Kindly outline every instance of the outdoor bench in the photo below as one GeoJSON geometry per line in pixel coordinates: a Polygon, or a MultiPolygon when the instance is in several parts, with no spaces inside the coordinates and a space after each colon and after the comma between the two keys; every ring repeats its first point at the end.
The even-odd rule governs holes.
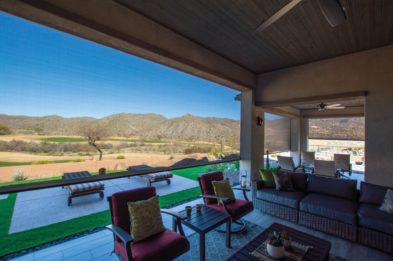
{"type": "MultiPolygon", "coordinates": [[[[72,198],[92,194],[98,193],[101,199],[104,197],[104,184],[100,182],[89,182],[85,183],[77,184],[73,185],[69,185],[65,187],[68,191],[68,200],[67,202],[69,207],[72,203],[72,198]]],[[[93,176],[87,171],[83,171],[81,172],[64,173],[63,178],[63,180],[71,180],[85,178],[93,176]]]]}

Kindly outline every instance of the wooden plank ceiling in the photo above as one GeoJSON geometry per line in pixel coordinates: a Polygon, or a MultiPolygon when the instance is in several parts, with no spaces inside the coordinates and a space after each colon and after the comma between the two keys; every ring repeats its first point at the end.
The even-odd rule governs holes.
{"type": "Polygon", "coordinates": [[[262,73],[342,55],[383,46],[393,43],[393,0],[341,0],[343,6],[345,7],[348,19],[345,23],[335,28],[331,28],[321,13],[317,0],[304,0],[291,11],[264,31],[259,33],[254,30],[274,13],[286,4],[289,0],[196,0],[189,1],[179,0],[116,0],[131,9],[140,13],[157,22],[235,62],[256,73],[262,73]]]}

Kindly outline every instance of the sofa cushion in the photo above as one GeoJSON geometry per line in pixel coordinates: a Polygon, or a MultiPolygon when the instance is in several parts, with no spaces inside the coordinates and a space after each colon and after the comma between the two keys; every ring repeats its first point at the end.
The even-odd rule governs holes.
{"type": "Polygon", "coordinates": [[[379,231],[393,235],[393,215],[380,210],[378,205],[368,204],[360,204],[358,212],[359,224],[361,226],[379,231]]]}
{"type": "Polygon", "coordinates": [[[381,186],[368,183],[364,182],[361,182],[360,191],[360,203],[364,203],[381,205],[383,202],[388,187],[381,186]]]}
{"type": "Polygon", "coordinates": [[[271,171],[269,170],[265,170],[259,169],[260,175],[265,187],[273,188],[275,187],[275,183],[273,175],[271,171]]]}
{"type": "Polygon", "coordinates": [[[300,211],[306,212],[312,214],[336,220],[344,223],[356,225],[356,222],[358,203],[345,199],[319,194],[309,194],[300,201],[300,211]]]}
{"type": "Polygon", "coordinates": [[[347,180],[335,178],[322,177],[314,175],[309,175],[309,179],[307,191],[310,193],[314,193],[323,194],[350,200],[357,200],[356,180],[347,180]]]}
{"type": "Polygon", "coordinates": [[[392,214],[393,214],[393,189],[388,189],[385,196],[383,203],[380,207],[379,209],[387,213],[392,214]]]}
{"type": "Polygon", "coordinates": [[[290,173],[273,173],[274,180],[276,185],[276,190],[285,191],[294,191],[291,175],[290,173]]]}
{"type": "Polygon", "coordinates": [[[278,191],[274,189],[262,189],[257,191],[257,198],[263,200],[278,204],[297,209],[299,205],[300,200],[304,197],[305,193],[300,191],[278,191]]]}
{"type": "Polygon", "coordinates": [[[292,183],[295,190],[305,192],[307,191],[307,183],[308,175],[303,173],[291,173],[292,183]]]}
{"type": "MultiPolygon", "coordinates": [[[[226,204],[226,206],[230,215],[235,219],[237,219],[253,210],[253,206],[252,202],[245,200],[236,199],[235,202],[230,203],[226,204]]],[[[207,206],[215,209],[222,212],[226,212],[223,206],[222,205],[212,204],[207,205],[207,206]]]]}

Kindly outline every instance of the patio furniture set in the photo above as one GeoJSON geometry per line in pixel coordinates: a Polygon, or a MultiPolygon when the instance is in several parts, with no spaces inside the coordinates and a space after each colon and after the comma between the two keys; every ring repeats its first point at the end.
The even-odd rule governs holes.
{"type": "Polygon", "coordinates": [[[289,173],[293,186],[293,190],[288,191],[280,191],[268,185],[262,181],[258,182],[258,188],[255,201],[256,208],[265,213],[308,227],[387,252],[393,254],[393,216],[379,209],[383,202],[386,192],[390,188],[362,182],[359,190],[356,189],[356,180],[338,179],[319,176],[311,174],[297,173],[289,173]]]}
{"type": "MultiPolygon", "coordinates": [[[[68,192],[67,205],[71,206],[73,198],[83,196],[94,194],[98,193],[101,199],[105,198],[104,197],[104,191],[105,187],[103,183],[96,181],[94,182],[88,182],[65,186],[68,192]]],[[[143,175],[140,176],[147,181],[147,185],[151,187],[153,183],[164,181],[169,185],[171,184],[171,178],[173,178],[173,174],[167,170],[163,172],[152,173],[143,175]]],[[[91,173],[87,171],[76,172],[64,173],[62,179],[65,180],[75,180],[92,177],[91,173]]],[[[130,172],[152,170],[153,168],[149,166],[145,165],[140,165],[136,166],[132,166],[127,169],[130,172]]],[[[99,175],[105,175],[105,169],[100,169],[99,175]]]]}
{"type": "MultiPolygon", "coordinates": [[[[183,254],[189,250],[190,246],[189,242],[184,233],[183,226],[184,225],[196,231],[199,235],[199,252],[200,260],[205,260],[205,235],[210,231],[218,228],[221,224],[226,224],[225,235],[225,243],[226,247],[231,248],[231,233],[236,232],[231,229],[231,225],[245,215],[249,213],[253,210],[253,203],[246,199],[236,199],[232,202],[228,202],[228,198],[217,196],[215,194],[212,183],[216,181],[223,181],[223,172],[215,172],[201,175],[199,178],[203,198],[205,203],[200,212],[195,211],[195,207],[189,216],[185,210],[178,213],[162,209],[160,213],[172,215],[173,223],[172,231],[165,229],[161,232],[140,241],[135,241],[132,236],[132,228],[130,228],[130,213],[127,206],[128,202],[138,202],[146,200],[156,195],[155,187],[147,187],[116,193],[108,197],[112,219],[112,224],[106,227],[113,232],[114,240],[114,252],[118,255],[121,260],[171,260],[183,254]],[[219,200],[222,204],[217,204],[219,200]]],[[[279,224],[274,224],[262,232],[254,239],[241,249],[231,256],[228,260],[258,260],[249,253],[263,243],[271,232],[284,229],[289,232],[290,236],[299,243],[310,246],[310,250],[305,255],[304,260],[328,260],[330,248],[330,242],[326,241],[279,224]]],[[[250,189],[244,188],[239,188],[245,192],[250,189]]]]}
{"type": "Polygon", "coordinates": [[[345,174],[351,176],[352,172],[352,166],[350,162],[350,154],[334,154],[334,161],[324,160],[317,160],[315,157],[315,152],[301,152],[301,164],[298,166],[295,165],[294,160],[292,156],[277,156],[278,164],[282,171],[293,172],[298,172],[309,173],[322,176],[338,177],[349,178],[345,174]]]}

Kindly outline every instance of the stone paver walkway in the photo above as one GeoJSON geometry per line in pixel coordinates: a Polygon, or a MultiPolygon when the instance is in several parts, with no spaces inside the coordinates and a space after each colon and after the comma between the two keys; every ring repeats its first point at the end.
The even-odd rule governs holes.
{"type": "MultiPolygon", "coordinates": [[[[67,206],[67,190],[60,187],[24,192],[18,193],[15,205],[9,233],[15,233],[60,222],[106,210],[109,206],[106,198],[116,192],[146,186],[146,180],[140,177],[132,177],[130,178],[123,178],[104,181],[105,187],[105,197],[102,201],[97,194],[87,195],[82,197],[74,198],[72,206],[67,206]]],[[[198,186],[197,182],[189,179],[174,175],[170,186],[165,182],[160,182],[154,183],[158,194],[162,196],[198,186]]]]}

